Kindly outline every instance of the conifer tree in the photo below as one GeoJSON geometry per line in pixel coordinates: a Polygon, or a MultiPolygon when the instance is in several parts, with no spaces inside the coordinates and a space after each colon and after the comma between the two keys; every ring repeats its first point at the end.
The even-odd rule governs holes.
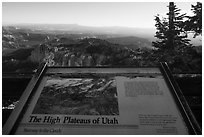
{"type": "Polygon", "coordinates": [[[190,46],[189,39],[187,39],[187,35],[184,30],[183,21],[184,23],[183,19],[185,16],[185,14],[180,14],[180,9],[178,9],[174,3],[175,2],[169,2],[169,12],[167,13],[168,17],[169,18],[162,18],[161,20],[159,15],[155,16],[155,18],[156,24],[155,24],[157,31],[155,36],[157,39],[156,41],[152,43],[154,48],[158,51],[163,52],[178,52],[183,50],[186,46],[190,46]]]}
{"type": "Polygon", "coordinates": [[[202,3],[198,2],[197,3],[196,5],[191,5],[192,9],[191,9],[194,14],[193,16],[185,16],[189,19],[185,22],[185,30],[188,31],[192,31],[194,33],[194,37],[199,36],[197,35],[202,35],[202,3]]]}
{"type": "MultiPolygon", "coordinates": [[[[162,62],[160,61],[165,61],[167,62],[174,73],[189,72],[195,72],[200,71],[202,67],[201,62],[202,62],[202,58],[200,58],[189,42],[190,41],[187,37],[187,33],[186,29],[187,29],[186,21],[183,20],[187,18],[186,14],[181,14],[180,11],[173,2],[170,2],[168,8],[169,6],[169,12],[167,13],[168,17],[166,18],[161,18],[158,14],[155,18],[156,23],[155,25],[157,30],[155,36],[157,39],[156,41],[152,43],[152,44],[154,48],[153,53],[151,57],[155,63],[162,62]]],[[[201,21],[198,16],[193,18],[189,18],[192,19],[197,20],[197,22],[194,29],[191,29],[192,25],[188,23],[190,31],[195,31],[196,34],[202,34],[202,27],[200,23],[201,21]]],[[[201,11],[200,8],[202,5],[198,6],[198,3],[197,6],[194,6],[194,11],[201,11]]]]}

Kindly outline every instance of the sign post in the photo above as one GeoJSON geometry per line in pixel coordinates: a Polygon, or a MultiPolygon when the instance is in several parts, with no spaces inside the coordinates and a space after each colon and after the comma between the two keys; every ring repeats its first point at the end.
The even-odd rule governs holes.
{"type": "Polygon", "coordinates": [[[152,135],[163,134],[165,135],[170,134],[176,135],[177,134],[201,134],[201,131],[186,101],[174,80],[166,64],[162,62],[160,67],[148,68],[110,68],[106,67],[94,68],[82,68],[76,67],[72,68],[62,67],[47,67],[45,63],[38,71],[32,79],[22,96],[17,107],[13,111],[7,122],[3,128],[3,134],[58,134],[93,134],[97,135],[106,134],[110,135],[113,134],[117,135],[128,134],[148,134],[152,135]]]}

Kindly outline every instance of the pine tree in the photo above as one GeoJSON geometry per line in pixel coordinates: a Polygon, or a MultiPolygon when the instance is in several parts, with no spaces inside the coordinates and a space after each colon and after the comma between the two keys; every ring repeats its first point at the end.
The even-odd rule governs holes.
{"type": "Polygon", "coordinates": [[[197,35],[202,35],[202,3],[199,2],[198,1],[196,5],[191,5],[192,7],[191,11],[192,10],[194,14],[194,16],[185,16],[189,19],[185,22],[185,30],[188,31],[192,31],[194,33],[194,37],[199,36],[197,35]]]}
{"type": "Polygon", "coordinates": [[[161,20],[159,15],[155,16],[155,18],[156,24],[155,24],[157,31],[155,37],[158,39],[154,42],[153,43],[153,47],[158,51],[163,52],[166,54],[165,52],[170,52],[168,53],[182,51],[186,46],[190,46],[189,39],[187,39],[187,35],[184,30],[183,21],[185,14],[180,14],[180,9],[178,9],[174,3],[175,2],[169,2],[169,13],[167,13],[168,17],[169,18],[162,18],[161,20]]]}
{"type": "MultiPolygon", "coordinates": [[[[192,45],[188,42],[190,41],[187,37],[186,26],[186,22],[183,20],[186,19],[186,14],[180,14],[180,11],[173,2],[170,2],[168,8],[169,6],[168,18],[161,18],[158,14],[155,18],[156,23],[155,25],[157,30],[155,36],[157,39],[153,44],[154,50],[153,54],[154,53],[151,57],[155,63],[162,62],[160,61],[165,61],[167,62],[174,73],[189,72],[195,71],[195,72],[199,71],[197,69],[201,70],[202,66],[200,62],[201,58],[199,57],[195,58],[197,54],[196,53],[193,49],[192,45]]],[[[199,34],[200,29],[197,29],[199,34]]],[[[201,29],[201,34],[202,32],[202,27],[201,29]]]]}

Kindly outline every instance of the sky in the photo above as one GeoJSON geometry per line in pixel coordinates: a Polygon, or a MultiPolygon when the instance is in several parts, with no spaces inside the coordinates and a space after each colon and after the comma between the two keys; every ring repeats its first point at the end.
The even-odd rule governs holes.
{"type": "MultiPolygon", "coordinates": [[[[97,3],[91,2],[57,2],[2,2],[2,24],[28,23],[53,24],[76,24],[86,26],[121,26],[125,27],[148,28],[155,28],[154,16],[160,13],[163,17],[168,11],[168,2],[95,2],[97,3]]],[[[182,13],[187,13],[188,15],[192,15],[191,10],[191,4],[196,4],[191,2],[176,2],[177,7],[180,8],[182,13]]]]}

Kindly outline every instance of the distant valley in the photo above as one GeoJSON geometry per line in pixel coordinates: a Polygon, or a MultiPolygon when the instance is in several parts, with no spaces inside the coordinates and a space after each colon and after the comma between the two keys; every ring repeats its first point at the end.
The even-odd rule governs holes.
{"type": "Polygon", "coordinates": [[[3,43],[3,50],[9,48],[30,47],[34,46],[35,45],[56,39],[64,38],[65,39],[69,39],[70,41],[83,39],[86,38],[96,38],[103,39],[116,44],[120,44],[128,47],[136,49],[137,48],[142,48],[144,47],[151,48],[151,44],[150,35],[145,36],[148,38],[142,38],[145,37],[143,33],[140,33],[141,29],[139,29],[139,31],[132,30],[128,28],[127,31],[125,28],[115,27],[98,27],[100,28],[92,27],[88,27],[76,25],[39,25],[23,24],[25,25],[5,26],[3,28],[3,35],[2,39],[3,43]],[[137,35],[141,35],[141,37],[135,36],[137,35]]]}
{"type": "MultiPolygon", "coordinates": [[[[3,72],[32,72],[36,69],[40,62],[45,61],[50,65],[65,66],[110,66],[114,65],[125,66],[129,65],[140,66],[149,66],[154,65],[154,58],[151,62],[152,48],[152,41],[154,41],[154,29],[124,28],[126,27],[92,27],[82,26],[75,24],[66,25],[66,24],[55,25],[51,24],[16,24],[14,25],[6,25],[2,27],[2,56],[3,72]]],[[[202,53],[202,47],[196,45],[195,49],[198,54],[202,53]]]]}

